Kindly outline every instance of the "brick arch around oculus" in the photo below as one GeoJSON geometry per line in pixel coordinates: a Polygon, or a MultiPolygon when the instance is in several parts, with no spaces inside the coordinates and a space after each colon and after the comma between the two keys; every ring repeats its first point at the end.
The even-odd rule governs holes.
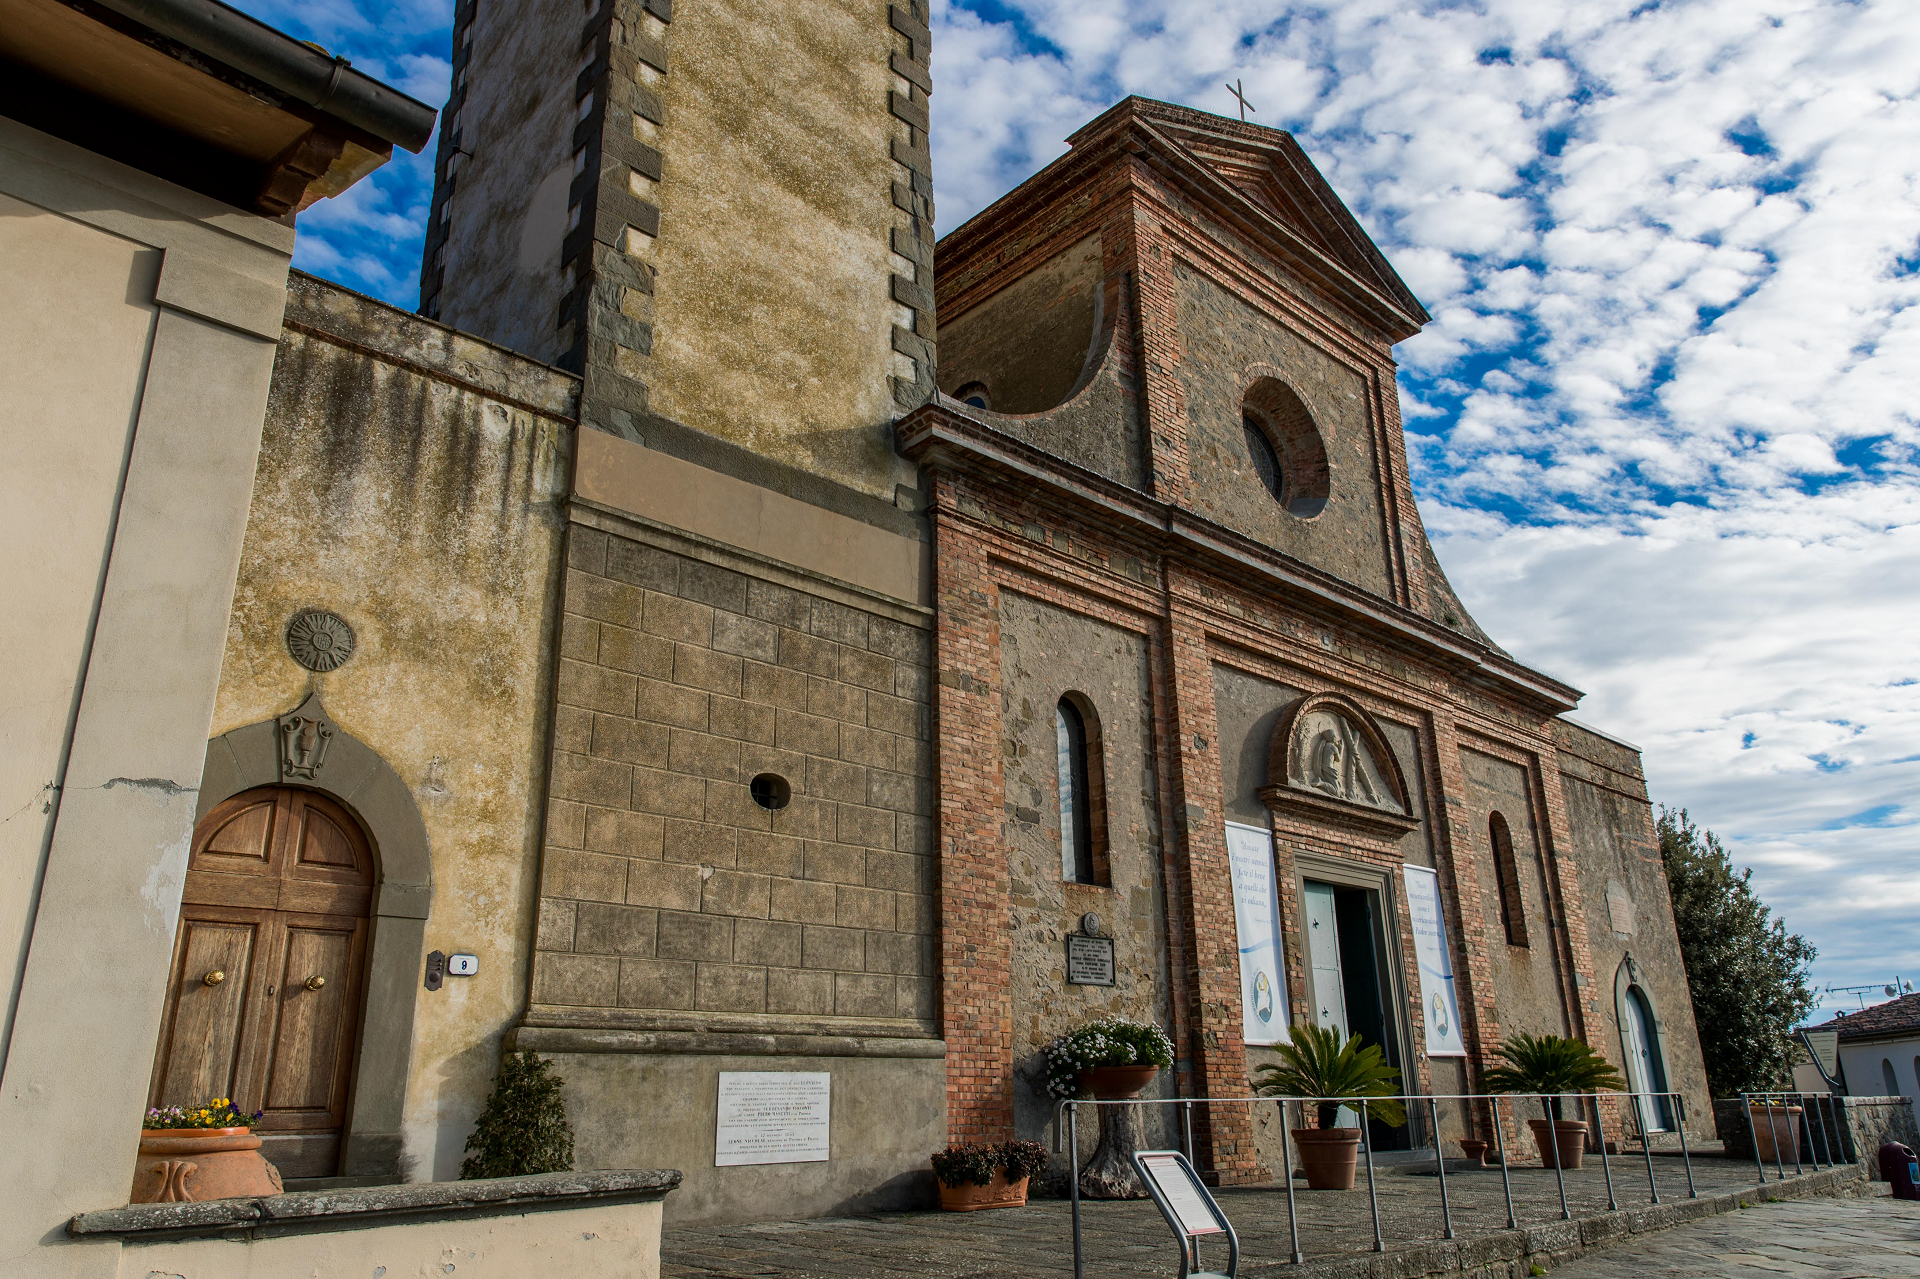
{"type": "Polygon", "coordinates": [[[1331,498],[1331,465],[1325,440],[1313,414],[1281,369],[1264,363],[1252,364],[1242,373],[1240,399],[1242,414],[1259,423],[1279,457],[1283,475],[1283,496],[1275,494],[1290,514],[1309,519],[1318,514],[1331,498]]]}
{"type": "MultiPolygon", "coordinates": [[[[223,800],[261,786],[295,786],[320,792],[344,806],[361,825],[373,846],[377,869],[366,992],[347,1127],[343,1139],[340,1173],[346,1176],[402,1176],[402,1130],[417,998],[433,889],[429,839],[420,811],[408,786],[377,751],[326,719],[332,731],[323,765],[312,779],[283,775],[278,717],[235,729],[208,742],[195,827],[223,800]]],[[[316,693],[294,714],[326,716],[316,693]]]]}

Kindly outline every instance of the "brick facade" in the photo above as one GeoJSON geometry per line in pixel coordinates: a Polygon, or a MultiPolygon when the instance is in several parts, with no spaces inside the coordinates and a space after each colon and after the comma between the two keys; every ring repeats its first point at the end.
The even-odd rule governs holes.
{"type": "MultiPolygon", "coordinates": [[[[914,412],[897,427],[901,449],[931,477],[937,587],[935,664],[941,909],[941,1028],[947,1044],[949,1128],[955,1140],[1013,1136],[1036,1009],[1017,1003],[1010,974],[1045,959],[1007,927],[1032,907],[1007,872],[1020,840],[999,730],[1007,688],[1002,656],[1032,639],[1007,632],[1007,591],[1139,636],[1147,648],[1166,947],[1165,1004],[1177,1046],[1177,1096],[1243,1097],[1260,1053],[1242,1044],[1237,940],[1223,823],[1243,800],[1223,757],[1255,748],[1222,739],[1215,672],[1236,670],[1278,689],[1337,692],[1394,733],[1396,760],[1412,779],[1415,828],[1402,837],[1277,809],[1270,813],[1291,1006],[1304,1016],[1309,994],[1299,887],[1308,866],[1339,865],[1378,885],[1395,912],[1388,949],[1409,1088],[1449,1093],[1473,1085],[1503,1035],[1519,1029],[1605,1038],[1590,930],[1592,857],[1580,852],[1562,773],[1563,720],[1579,693],[1510,659],[1479,632],[1438,570],[1415,507],[1399,420],[1391,348],[1428,318],[1284,133],[1132,99],[1074,135],[1073,150],[940,244],[942,324],[956,324],[1012,282],[1098,235],[1106,327],[1076,397],[1050,410],[1009,419],[946,399],[914,412]],[[1236,391],[1264,378],[1286,383],[1325,438],[1332,479],[1331,517],[1305,521],[1274,508],[1246,460],[1236,391]],[[1526,957],[1547,1002],[1517,1007],[1509,992],[1485,826],[1490,799],[1462,766],[1466,750],[1512,770],[1512,806],[1537,842],[1536,942],[1526,957]],[[1399,880],[1403,863],[1438,872],[1468,1055],[1462,1067],[1426,1058],[1419,970],[1399,880]],[[1139,421],[1144,480],[1130,484],[1102,443],[1139,421]],[[1096,397],[1115,386],[1128,396],[1124,413],[1096,397]]],[[[1225,1108],[1195,1126],[1209,1174],[1226,1183],[1268,1176],[1258,1135],[1241,1111],[1225,1108]]],[[[1672,1085],[1705,1100],[1692,1055],[1674,1053],[1672,1085]]],[[[1642,843],[1651,820],[1643,801],[1607,818],[1642,843]]],[[[1667,916],[1640,876],[1639,911],[1667,916]]],[[[1449,1140],[1465,1116],[1441,1121],[1449,1140]]]]}

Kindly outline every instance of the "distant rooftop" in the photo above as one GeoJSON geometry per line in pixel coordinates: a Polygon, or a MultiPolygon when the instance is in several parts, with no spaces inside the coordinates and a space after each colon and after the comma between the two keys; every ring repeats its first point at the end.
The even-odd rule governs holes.
{"type": "Polygon", "coordinates": [[[1842,1041],[1910,1034],[1920,1035],[1920,992],[1904,996],[1854,1012],[1843,1013],[1828,1021],[1805,1029],[1823,1031],[1837,1031],[1842,1041]]]}

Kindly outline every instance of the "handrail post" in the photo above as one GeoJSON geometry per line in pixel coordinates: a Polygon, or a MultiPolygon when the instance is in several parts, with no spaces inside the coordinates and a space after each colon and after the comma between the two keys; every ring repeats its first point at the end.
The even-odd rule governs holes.
{"type": "Polygon", "coordinates": [[[1288,1213],[1291,1241],[1291,1258],[1293,1265],[1303,1264],[1303,1256],[1300,1246],[1299,1232],[1292,1165],[1289,1123],[1287,1115],[1287,1102],[1281,1099],[1279,1106],[1288,1213]]]}
{"type": "Polygon", "coordinates": [[[1828,1104],[1824,1110],[1833,1127],[1834,1140],[1840,1159],[1829,1161],[1835,1163],[1847,1157],[1847,1145],[1840,1121],[1844,1108],[1837,1094],[1828,1093],[1827,1098],[1828,1104]]]}
{"type": "Polygon", "coordinates": [[[1182,1102],[1184,1138],[1184,1153],[1190,1164],[1194,1162],[1194,1147],[1192,1125],[1192,1101],[1189,1099],[1182,1102]]]}
{"type": "Polygon", "coordinates": [[[1777,1126],[1777,1110],[1784,1109],[1784,1105],[1776,1107],[1770,1099],[1776,1094],[1768,1093],[1767,1107],[1769,1119],[1769,1127],[1776,1164],[1777,1180],[1784,1182],[1784,1169],[1777,1126]]]}
{"type": "Polygon", "coordinates": [[[1651,1203],[1658,1204],[1659,1200],[1657,1181],[1655,1175],[1651,1149],[1651,1134],[1647,1126],[1646,1109],[1636,1104],[1635,1108],[1649,1180],[1651,1203]]]}
{"type": "Polygon", "coordinates": [[[1608,1194],[1609,1211],[1618,1211],[1618,1206],[1611,1174],[1604,1124],[1604,1115],[1599,1094],[1597,1092],[1594,1096],[1595,1112],[1601,1156],[1608,1194]]]}
{"type": "Polygon", "coordinates": [[[1561,1156],[1557,1123],[1554,1117],[1553,1108],[1546,1094],[1540,1094],[1548,1133],[1550,1140],[1546,1148],[1552,1151],[1552,1160],[1555,1170],[1562,1212],[1562,1220],[1571,1220],[1564,1178],[1564,1161],[1561,1156]]]}
{"type": "MultiPolygon", "coordinates": [[[[1791,1114],[1792,1105],[1790,1103],[1782,1107],[1788,1111],[1786,1117],[1789,1139],[1793,1142],[1797,1177],[1805,1174],[1800,1155],[1800,1131],[1795,1129],[1791,1114]]],[[[1802,1121],[1803,1127],[1805,1122],[1804,1094],[1795,1092],[1784,1096],[1801,1099],[1802,1121]]]]}
{"type": "Polygon", "coordinates": [[[1740,1099],[1749,1121],[1750,1139],[1760,1185],[1765,1185],[1764,1166],[1758,1149],[1757,1134],[1757,1125],[1753,1115],[1754,1106],[1749,1092],[1741,1092],[1740,1099]]]}
{"type": "Polygon", "coordinates": [[[1071,1211],[1072,1217],[1074,1279],[1083,1279],[1083,1250],[1080,1199],[1077,1133],[1077,1098],[1066,1102],[1069,1126],[1071,1211]]]}
{"type": "Polygon", "coordinates": [[[1512,1193],[1509,1163],[1504,1144],[1504,1127],[1500,1113],[1499,1096],[1491,1097],[1494,1129],[1498,1145],[1507,1215],[1507,1229],[1517,1229],[1512,1193]]]}
{"type": "Polygon", "coordinates": [[[1430,1108],[1432,1119],[1434,1145],[1443,1213],[1444,1239],[1451,1240],[1455,1238],[1450,1212],[1450,1202],[1444,1165],[1444,1153],[1441,1140],[1437,1098],[1430,1098],[1430,1108]]]}
{"type": "Polygon", "coordinates": [[[1374,1238],[1373,1251],[1384,1252],[1384,1245],[1380,1222],[1371,1145],[1367,1100],[1363,1097],[1360,1101],[1360,1131],[1365,1154],[1374,1238]]]}
{"type": "Polygon", "coordinates": [[[1687,1119],[1685,1099],[1683,1094],[1676,1092],[1669,1094],[1675,1101],[1674,1111],[1681,1144],[1688,1185],[1689,1199],[1698,1199],[1698,1193],[1695,1186],[1685,1126],[1687,1119]]]}

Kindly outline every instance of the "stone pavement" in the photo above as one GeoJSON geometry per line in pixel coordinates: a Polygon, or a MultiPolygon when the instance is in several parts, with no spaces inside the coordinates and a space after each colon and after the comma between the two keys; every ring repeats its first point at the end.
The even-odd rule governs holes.
{"type": "Polygon", "coordinates": [[[1879,1198],[1816,1199],[1766,1204],[1659,1232],[1553,1270],[1556,1279],[1653,1279],[1660,1276],[1685,1276],[1689,1279],[1779,1279],[1783,1276],[1803,1276],[1807,1279],[1913,1279],[1920,1274],[1920,1202],[1879,1198]]]}
{"type": "MultiPolygon", "coordinates": [[[[1377,1182],[1387,1257],[1375,1257],[1365,1173],[1354,1192],[1298,1192],[1299,1239],[1309,1267],[1291,1274],[1365,1274],[1385,1263],[1397,1277],[1486,1265],[1527,1275],[1533,1256],[1550,1265],[1579,1253],[1583,1239],[1599,1242],[1760,1199],[1751,1163],[1699,1157],[1693,1163],[1698,1200],[1689,1200],[1685,1166],[1678,1157],[1656,1156],[1652,1165],[1663,1208],[1651,1210],[1646,1160],[1617,1156],[1611,1161],[1619,1212],[1609,1212],[1604,1170],[1597,1158],[1565,1177],[1572,1222],[1562,1221],[1555,1173],[1538,1167],[1511,1169],[1518,1231],[1509,1231],[1499,1170],[1450,1171],[1446,1180],[1457,1243],[1444,1243],[1440,1184],[1431,1167],[1382,1169],[1377,1182]]],[[[902,1279],[906,1276],[987,1279],[1072,1275],[1070,1204],[1063,1200],[1036,1200],[1021,1209],[962,1214],[905,1212],[756,1225],[668,1229],[662,1243],[662,1279],[780,1275],[804,1279],[902,1279]]],[[[1150,1202],[1082,1202],[1086,1279],[1176,1274],[1177,1252],[1169,1231],[1150,1202]]],[[[1272,1186],[1223,1189],[1217,1196],[1241,1240],[1243,1272],[1286,1268],[1290,1250],[1286,1195],[1272,1186]]],[[[1766,1192],[1784,1196],[1843,1193],[1858,1175],[1852,1168],[1794,1178],[1766,1192]]],[[[1224,1246],[1203,1251],[1203,1264],[1225,1266],[1224,1246]]]]}

